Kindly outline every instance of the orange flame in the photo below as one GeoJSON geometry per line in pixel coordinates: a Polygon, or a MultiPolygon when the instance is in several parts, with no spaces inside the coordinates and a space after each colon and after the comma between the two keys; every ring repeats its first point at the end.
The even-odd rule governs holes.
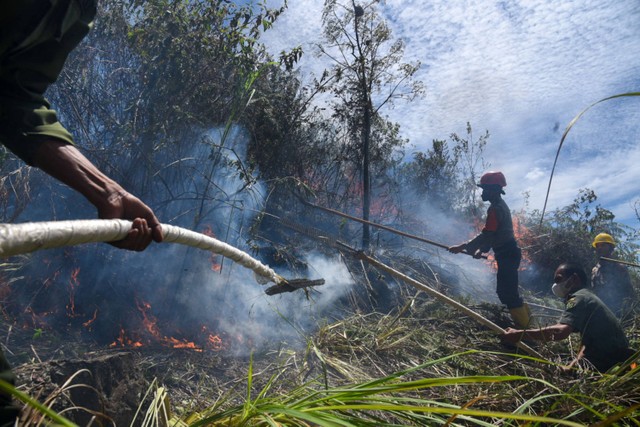
{"type": "Polygon", "coordinates": [[[220,351],[225,349],[228,347],[221,337],[215,334],[210,333],[207,327],[203,325],[201,328],[202,333],[207,336],[207,349],[214,351],[220,351]]]}
{"type": "Polygon", "coordinates": [[[223,345],[222,341],[220,337],[216,335],[209,335],[208,338],[208,342],[211,346],[213,350],[218,351],[223,349],[223,345]]]}
{"type": "MultiPolygon", "coordinates": [[[[512,218],[513,223],[514,235],[518,243],[521,248],[526,245],[526,242],[530,242],[532,238],[532,233],[524,224],[521,217],[518,215],[514,215],[512,218]]],[[[532,261],[526,247],[522,251],[522,260],[521,265],[519,270],[521,271],[525,270],[532,265],[532,261]]]]}
{"type": "Polygon", "coordinates": [[[171,337],[167,338],[165,337],[164,341],[170,346],[177,349],[190,349],[199,352],[203,352],[203,349],[199,347],[194,343],[186,340],[181,340],[171,337]]]}
{"type": "Polygon", "coordinates": [[[151,305],[147,302],[141,301],[136,301],[137,306],[143,317],[143,325],[149,334],[151,334],[154,338],[159,339],[161,338],[161,334],[157,325],[157,319],[153,316],[146,313],[151,309],[151,305]]]}
{"type": "Polygon", "coordinates": [[[204,350],[195,343],[187,340],[164,336],[161,332],[157,324],[157,318],[149,313],[151,309],[151,304],[143,301],[137,301],[137,306],[143,317],[143,325],[148,333],[159,343],[170,347],[182,349],[189,349],[200,352],[204,350]]]}
{"type": "Polygon", "coordinates": [[[218,255],[211,255],[210,259],[211,261],[211,270],[218,273],[222,271],[222,264],[218,263],[217,260],[220,256],[218,255]]]}
{"type": "Polygon", "coordinates": [[[140,341],[134,341],[126,336],[125,330],[121,327],[119,336],[109,347],[131,347],[138,348],[144,346],[140,341]]]}
{"type": "Polygon", "coordinates": [[[87,328],[91,331],[90,327],[97,318],[98,309],[97,308],[94,312],[93,317],[85,322],[83,323],[83,327],[87,328]]]}
{"type": "MultiPolygon", "coordinates": [[[[221,255],[211,254],[210,258],[211,266],[211,270],[215,272],[221,272],[222,268],[222,264],[217,261],[223,257],[219,256],[221,255]]],[[[202,232],[202,234],[203,234],[210,237],[215,238],[215,234],[213,231],[212,227],[210,225],[206,225],[202,232]]]]}
{"type": "Polygon", "coordinates": [[[69,302],[67,306],[66,305],[67,311],[67,315],[72,318],[77,316],[75,312],[75,294],[76,290],[79,284],[78,276],[81,268],[75,268],[71,273],[69,284],[69,302]]]}

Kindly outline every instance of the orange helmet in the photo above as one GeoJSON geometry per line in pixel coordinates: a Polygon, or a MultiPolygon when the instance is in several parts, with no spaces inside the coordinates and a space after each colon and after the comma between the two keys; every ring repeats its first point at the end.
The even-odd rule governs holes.
{"type": "Polygon", "coordinates": [[[490,171],[483,174],[478,185],[478,186],[489,185],[499,185],[500,187],[504,187],[507,185],[505,176],[502,172],[498,171],[490,171]]]}

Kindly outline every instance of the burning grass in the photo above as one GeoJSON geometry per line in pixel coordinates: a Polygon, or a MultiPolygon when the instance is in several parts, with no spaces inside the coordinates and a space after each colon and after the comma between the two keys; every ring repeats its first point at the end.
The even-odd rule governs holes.
{"type": "Polygon", "coordinates": [[[205,411],[188,414],[183,420],[189,425],[444,425],[519,425],[524,421],[532,424],[577,425],[596,423],[610,425],[621,417],[628,423],[638,423],[640,393],[633,384],[638,378],[638,370],[615,376],[602,376],[583,371],[570,376],[561,376],[557,368],[559,345],[537,347],[549,360],[539,360],[515,354],[497,343],[496,337],[436,302],[420,299],[400,316],[379,314],[357,315],[325,326],[309,340],[306,352],[290,354],[262,387],[252,382],[250,369],[243,402],[235,406],[224,398],[205,411]],[[275,384],[290,384],[285,389],[275,384]]]}
{"type": "MultiPolygon", "coordinates": [[[[146,401],[137,418],[142,425],[237,426],[242,425],[325,426],[410,425],[550,425],[620,424],[635,425],[640,424],[640,370],[628,371],[618,375],[598,375],[588,371],[577,371],[570,375],[560,375],[557,366],[570,358],[565,342],[536,346],[546,361],[512,353],[516,350],[501,345],[495,334],[438,302],[419,294],[391,313],[353,314],[345,319],[325,324],[307,340],[306,348],[296,350],[285,346],[254,354],[251,359],[229,357],[219,353],[195,353],[184,350],[160,353],[137,352],[137,364],[142,367],[148,380],[161,384],[149,392],[153,402],[146,401]],[[165,417],[173,422],[163,424],[158,421],[165,417]]],[[[473,308],[498,322],[503,314],[497,306],[484,303],[473,308]]],[[[639,348],[637,321],[628,324],[633,347],[639,348]]]]}
{"type": "MultiPolygon", "coordinates": [[[[352,313],[322,325],[311,335],[300,332],[304,348],[274,342],[271,348],[253,352],[251,358],[234,356],[228,349],[196,351],[155,346],[127,349],[134,358],[126,365],[118,365],[110,371],[117,383],[135,384],[138,376],[146,381],[145,394],[138,386],[134,425],[185,426],[226,425],[336,426],[425,425],[529,425],[640,424],[639,370],[624,371],[622,375],[598,375],[584,369],[565,376],[559,373],[558,366],[571,359],[579,343],[574,341],[535,345],[542,360],[516,353],[521,350],[504,347],[492,331],[425,293],[404,285],[356,260],[351,260],[350,272],[365,289],[374,290],[380,307],[385,291],[393,290],[388,301],[393,308],[386,314],[366,309],[367,300],[355,290],[350,298],[352,313]]],[[[23,331],[5,331],[19,349],[32,349],[20,355],[9,352],[12,360],[26,361],[15,370],[20,374],[20,389],[76,420],[73,414],[86,408],[70,409],[78,406],[68,386],[40,387],[33,378],[44,378],[41,361],[73,357],[86,361],[87,344],[82,349],[72,337],[57,337],[51,332],[28,335],[23,331]],[[23,334],[22,340],[16,339],[18,332],[23,334]]],[[[455,290],[448,281],[441,281],[447,270],[393,254],[398,266],[421,282],[452,294],[455,290]]],[[[460,294],[458,300],[498,325],[510,325],[509,316],[498,305],[473,302],[460,294]]],[[[527,296],[538,319],[552,321],[559,315],[550,303],[527,296]]],[[[633,347],[640,348],[640,318],[635,317],[625,323],[633,347]]],[[[23,425],[38,425],[40,411],[30,411],[32,420],[23,425]]],[[[100,353],[110,356],[123,350],[102,348],[100,353]]],[[[78,386],[91,388],[91,384],[79,382],[78,386]]],[[[117,356],[105,359],[121,361],[117,356]]]]}

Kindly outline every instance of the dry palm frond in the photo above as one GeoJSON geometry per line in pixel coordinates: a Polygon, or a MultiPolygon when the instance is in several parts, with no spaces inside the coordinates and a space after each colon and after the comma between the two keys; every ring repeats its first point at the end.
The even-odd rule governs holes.
{"type": "MultiPolygon", "coordinates": [[[[59,425],[69,427],[78,427],[74,423],[68,420],[51,409],[50,406],[55,398],[49,400],[48,406],[39,402],[39,401],[2,380],[0,380],[0,388],[3,392],[11,395],[18,400],[25,404],[18,421],[18,425],[23,426],[37,426],[41,425],[47,420],[53,421],[59,425]]],[[[63,391],[61,387],[52,394],[59,396],[63,391]]]]}

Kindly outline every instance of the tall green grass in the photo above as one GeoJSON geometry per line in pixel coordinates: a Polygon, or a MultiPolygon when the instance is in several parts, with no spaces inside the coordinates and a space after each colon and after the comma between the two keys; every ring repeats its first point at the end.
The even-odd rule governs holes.
{"type": "MultiPolygon", "coordinates": [[[[469,319],[462,318],[436,301],[421,299],[409,309],[390,314],[370,313],[364,315],[356,314],[322,327],[307,339],[307,348],[294,351],[286,348],[251,358],[244,373],[238,376],[245,386],[217,388],[210,401],[173,415],[170,401],[176,391],[154,382],[148,393],[133,425],[147,427],[232,426],[519,426],[640,425],[640,369],[633,370],[624,365],[604,375],[585,370],[575,370],[572,376],[560,376],[558,368],[562,359],[558,354],[563,349],[556,343],[536,347],[546,360],[505,351],[494,334],[469,319]]],[[[51,410],[53,399],[47,398],[44,405],[5,384],[3,389],[11,392],[33,410],[30,426],[55,424],[69,426],[75,425],[51,410]]],[[[634,325],[631,329],[632,346],[638,347],[638,329],[634,325]]],[[[210,388],[199,382],[188,388],[210,388]]]]}
{"type": "MultiPolygon", "coordinates": [[[[586,424],[610,425],[623,419],[635,425],[640,423],[638,407],[608,401],[605,395],[588,396],[578,386],[564,392],[546,380],[520,375],[485,375],[425,378],[414,380],[402,380],[403,377],[449,361],[474,355],[482,356],[483,352],[467,351],[431,361],[392,375],[361,383],[329,388],[324,388],[324,381],[311,381],[280,395],[270,395],[269,391],[272,385],[279,380],[283,372],[273,375],[262,389],[252,393],[252,363],[249,367],[246,397],[244,403],[232,405],[225,398],[207,409],[180,419],[173,418],[174,425],[203,426],[391,426],[469,425],[486,426],[537,425],[582,426],[586,424]],[[483,409],[476,405],[500,395],[506,396],[520,385],[534,383],[542,392],[509,411],[483,409]],[[475,387],[485,390],[486,394],[477,396],[461,406],[429,396],[437,396],[439,388],[461,389],[475,387]],[[549,408],[543,411],[536,411],[541,407],[549,408]]],[[[604,376],[600,383],[638,381],[637,371],[621,377],[604,376]]],[[[508,354],[493,353],[489,355],[517,359],[522,356],[508,354]]]]}

